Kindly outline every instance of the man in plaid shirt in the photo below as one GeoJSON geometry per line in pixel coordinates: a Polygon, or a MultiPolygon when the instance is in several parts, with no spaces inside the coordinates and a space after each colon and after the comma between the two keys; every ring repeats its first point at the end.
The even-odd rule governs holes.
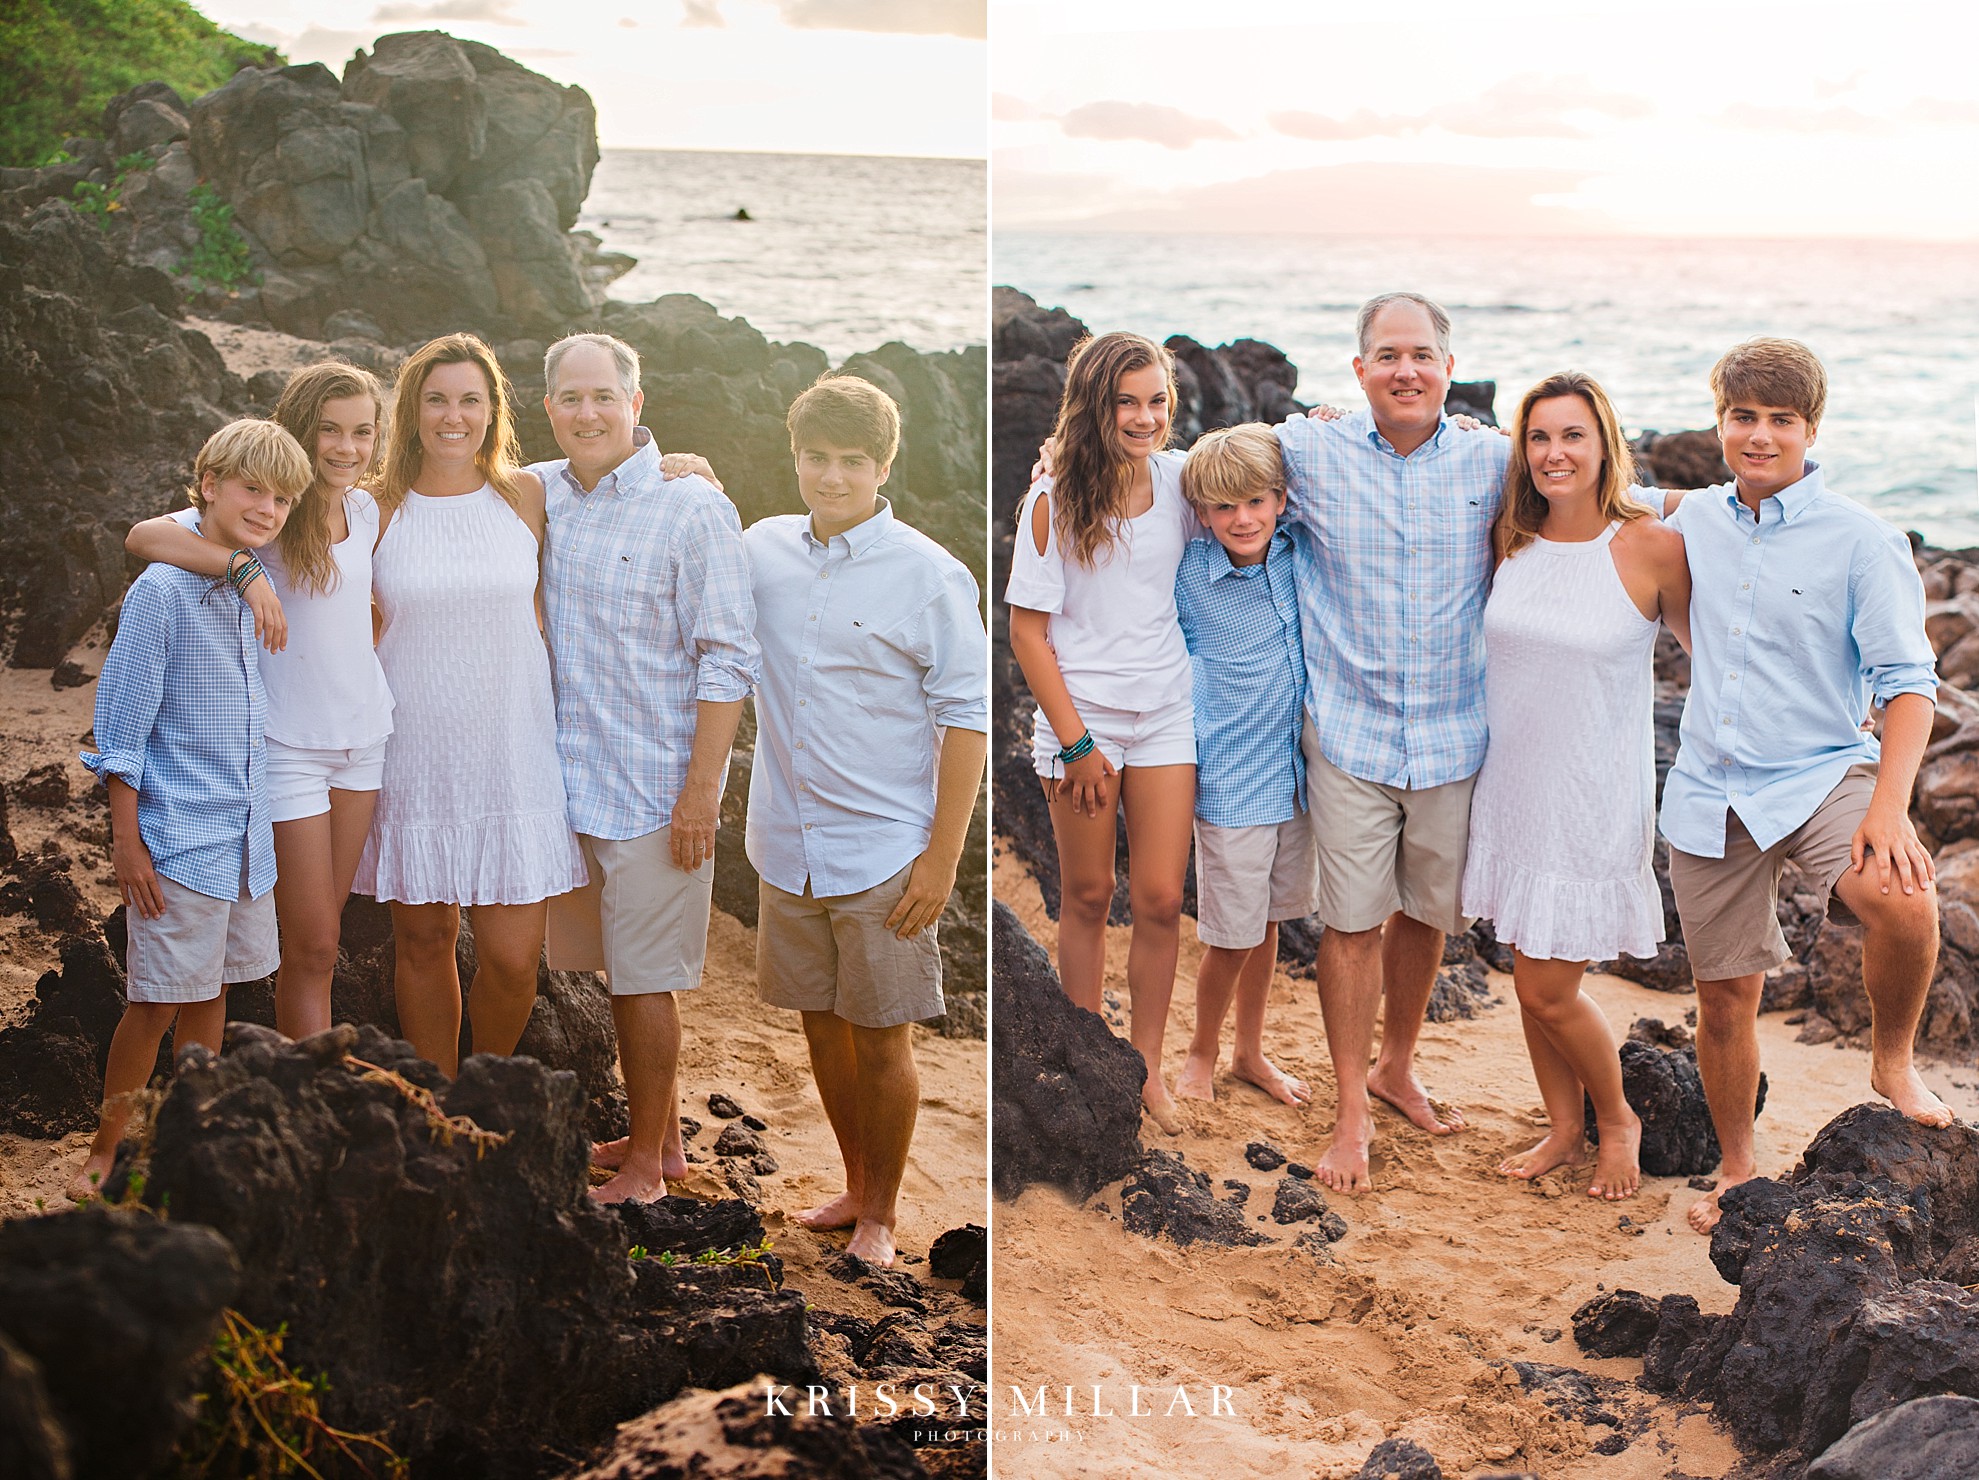
{"type": "Polygon", "coordinates": [[[1295,417],[1278,428],[1290,500],[1285,520],[1299,529],[1301,627],[1309,681],[1304,745],[1319,858],[1319,917],[1326,928],[1316,963],[1323,1015],[1341,1100],[1332,1140],[1316,1169],[1328,1186],[1351,1193],[1369,1187],[1370,1095],[1390,1103],[1420,1129],[1442,1136],[1464,1128],[1461,1113],[1435,1105],[1413,1071],[1413,1054],[1447,933],[1468,928],[1459,908],[1472,786],[1486,750],[1482,611],[1492,567],[1490,540],[1511,448],[1503,436],[1460,434],[1442,412],[1453,366],[1448,316],[1418,294],[1394,293],[1373,299],[1360,310],[1355,366],[1369,409],[1331,422],[1295,417]],[[1377,1002],[1384,1022],[1380,1057],[1369,1071],[1377,1002]]]}
{"type": "Polygon", "coordinates": [[[551,345],[546,357],[546,408],[564,460],[536,465],[548,504],[543,593],[557,694],[558,741],[571,819],[590,869],[588,886],[552,902],[548,934],[549,963],[558,969],[603,970],[608,978],[631,1122],[631,1136],[594,1148],[594,1159],[617,1173],[594,1193],[603,1202],[656,1199],[686,1168],[679,1137],[676,1080],[681,1031],[675,994],[700,985],[712,896],[715,833],[727,763],[743,703],[760,676],[754,604],[737,511],[716,485],[697,475],[666,479],[650,432],[640,426],[639,360],[633,348],[605,334],[578,334],[551,345]]]}

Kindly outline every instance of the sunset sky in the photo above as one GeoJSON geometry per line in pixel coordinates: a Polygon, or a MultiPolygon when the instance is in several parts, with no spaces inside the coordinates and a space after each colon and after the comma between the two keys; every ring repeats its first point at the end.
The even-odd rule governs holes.
{"type": "Polygon", "coordinates": [[[1899,0],[1800,0],[1790,5],[1731,0],[1497,0],[1459,5],[1427,0],[1399,13],[1331,0],[1081,0],[1075,4],[993,0],[991,61],[994,225],[1005,228],[1481,234],[1594,233],[1979,239],[1979,9],[1899,0]]]}
{"type": "Polygon", "coordinates": [[[981,157],[985,150],[986,0],[195,0],[204,15],[240,35],[280,47],[293,62],[322,61],[339,73],[355,49],[388,32],[431,28],[487,43],[546,76],[585,87],[598,106],[600,142],[606,148],[682,148],[981,157]]]}

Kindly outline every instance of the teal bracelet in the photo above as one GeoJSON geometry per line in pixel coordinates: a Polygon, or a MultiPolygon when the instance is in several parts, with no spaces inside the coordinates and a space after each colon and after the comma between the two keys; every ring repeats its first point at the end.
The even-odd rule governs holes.
{"type": "Polygon", "coordinates": [[[1068,764],[1079,760],[1090,754],[1096,747],[1089,730],[1077,740],[1059,751],[1060,760],[1068,764]]]}

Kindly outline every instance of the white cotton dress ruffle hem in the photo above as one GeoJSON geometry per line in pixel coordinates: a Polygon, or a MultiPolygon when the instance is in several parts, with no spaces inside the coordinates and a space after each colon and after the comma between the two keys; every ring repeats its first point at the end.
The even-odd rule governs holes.
{"type": "Polygon", "coordinates": [[[1575,544],[1538,540],[1499,566],[1484,614],[1488,750],[1473,795],[1462,912],[1493,921],[1495,936],[1534,959],[1602,961],[1624,954],[1653,958],[1665,932],[1661,900],[1651,861],[1654,840],[1653,653],[1658,623],[1644,617],[1623,585],[1609,547],[1619,523],[1594,540],[1575,544]]]}
{"type": "Polygon", "coordinates": [[[358,869],[356,892],[403,903],[524,904],[566,892],[586,882],[585,863],[569,825],[556,743],[555,714],[548,655],[535,618],[537,543],[527,526],[489,486],[448,498],[409,493],[384,533],[373,562],[373,592],[385,621],[377,652],[397,704],[377,809],[358,869]]]}

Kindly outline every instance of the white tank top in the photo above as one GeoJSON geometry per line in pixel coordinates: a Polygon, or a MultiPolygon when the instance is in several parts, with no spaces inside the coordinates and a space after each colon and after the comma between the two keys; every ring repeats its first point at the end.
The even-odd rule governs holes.
{"type": "MultiPolygon", "coordinates": [[[[353,488],[343,500],[349,535],[330,550],[340,575],[333,590],[314,594],[297,591],[282,561],[277,541],[256,552],[280,601],[288,624],[288,642],[280,654],[257,648],[259,668],[268,699],[266,738],[297,749],[356,750],[383,741],[392,731],[393,699],[373,646],[371,568],[380,515],[370,493],[353,488]]],[[[186,509],[172,516],[190,528],[198,528],[198,511],[186,509]]]]}
{"type": "Polygon", "coordinates": [[[1120,521],[1113,543],[1089,567],[1062,555],[1053,518],[1043,554],[1037,550],[1032,521],[1038,499],[1050,493],[1049,479],[1033,488],[1022,504],[1005,595],[1009,605],[1050,613],[1047,634],[1073,702],[1118,710],[1149,711],[1187,700],[1191,691],[1190,661],[1176,612],[1174,585],[1182,554],[1199,523],[1180,490],[1181,453],[1167,452],[1152,456],[1153,502],[1142,515],[1120,521]]]}

